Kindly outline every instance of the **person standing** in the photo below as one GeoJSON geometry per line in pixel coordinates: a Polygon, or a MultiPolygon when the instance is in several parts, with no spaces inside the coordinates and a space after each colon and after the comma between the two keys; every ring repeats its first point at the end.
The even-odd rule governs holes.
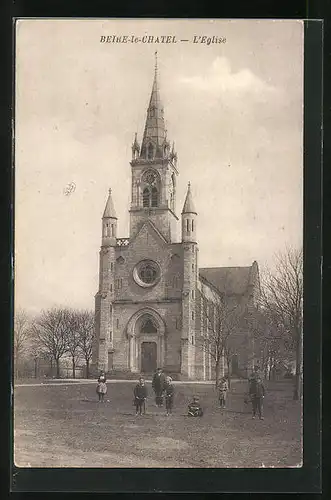
{"type": "Polygon", "coordinates": [[[105,395],[107,392],[106,377],[104,372],[102,371],[99,376],[97,383],[96,393],[98,394],[99,402],[104,402],[104,399],[105,395]]]}
{"type": "Polygon", "coordinates": [[[165,381],[164,388],[166,407],[166,415],[169,416],[172,412],[174,397],[174,387],[172,383],[172,377],[168,376],[165,381]]]}
{"type": "Polygon", "coordinates": [[[138,414],[142,415],[142,411],[145,415],[145,405],[147,397],[147,388],[143,377],[140,377],[139,380],[138,384],[135,386],[134,391],[134,402],[136,409],[136,415],[139,415],[138,414]]]}
{"type": "Polygon", "coordinates": [[[220,408],[225,408],[226,404],[227,395],[228,389],[228,383],[226,377],[223,377],[219,385],[219,402],[220,408]]]}
{"type": "Polygon", "coordinates": [[[259,366],[255,365],[253,371],[253,372],[249,378],[249,382],[253,381],[251,380],[261,379],[261,376],[259,366]]]}
{"type": "Polygon", "coordinates": [[[263,420],[263,416],[262,412],[263,408],[263,400],[265,395],[265,391],[263,383],[261,378],[252,378],[250,381],[249,394],[252,405],[253,414],[252,418],[255,419],[257,412],[260,419],[263,420]]]}
{"type": "Polygon", "coordinates": [[[154,391],[155,395],[155,400],[156,406],[161,407],[163,404],[163,394],[165,382],[165,378],[163,372],[161,368],[158,368],[153,377],[152,383],[152,387],[154,391]]]}

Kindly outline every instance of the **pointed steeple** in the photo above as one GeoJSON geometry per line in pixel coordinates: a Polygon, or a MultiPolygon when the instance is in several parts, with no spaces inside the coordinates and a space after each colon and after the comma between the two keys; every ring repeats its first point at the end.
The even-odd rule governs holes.
{"type": "Polygon", "coordinates": [[[164,111],[160,96],[158,77],[157,52],[155,52],[155,64],[154,79],[147,114],[141,149],[140,153],[140,157],[146,157],[147,159],[160,158],[164,158],[164,145],[166,138],[164,115],[164,111]]]}
{"type": "Polygon", "coordinates": [[[111,193],[111,189],[109,189],[109,193],[105,209],[103,214],[103,218],[110,218],[117,219],[116,213],[115,211],[111,193]]]}
{"type": "Polygon", "coordinates": [[[190,213],[197,214],[197,213],[194,206],[193,201],[190,182],[189,182],[186,196],[182,212],[182,214],[186,214],[190,213]]]}

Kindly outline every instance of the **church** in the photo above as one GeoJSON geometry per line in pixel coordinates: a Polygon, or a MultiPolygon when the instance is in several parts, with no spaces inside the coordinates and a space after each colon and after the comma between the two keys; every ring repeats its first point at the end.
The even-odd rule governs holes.
{"type": "MultiPolygon", "coordinates": [[[[209,350],[204,348],[202,340],[208,333],[207,311],[217,307],[218,299],[224,295],[239,303],[254,304],[259,290],[259,271],[256,261],[246,267],[199,268],[198,213],[194,202],[189,182],[180,218],[176,208],[178,165],[174,144],[170,144],[165,127],[164,110],[160,96],[157,61],[143,136],[140,144],[136,134],[132,145],[131,180],[130,228],[128,238],[117,238],[117,217],[110,189],[102,218],[102,237],[99,268],[99,288],[95,297],[95,342],[92,361],[97,370],[151,374],[158,366],[179,379],[207,380],[215,378],[214,359],[209,350]],[[177,228],[181,224],[181,239],[177,239],[177,228]]],[[[246,376],[254,364],[254,343],[249,334],[242,329],[233,337],[240,340],[234,343],[230,366],[222,360],[221,375],[228,370],[246,376]]]]}

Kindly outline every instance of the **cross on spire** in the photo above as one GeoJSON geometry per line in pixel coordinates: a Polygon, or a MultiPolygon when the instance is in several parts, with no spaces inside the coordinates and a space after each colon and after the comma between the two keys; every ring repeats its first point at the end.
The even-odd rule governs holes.
{"type": "Polygon", "coordinates": [[[157,55],[157,51],[155,51],[155,73],[157,72],[158,68],[158,62],[157,55]]]}

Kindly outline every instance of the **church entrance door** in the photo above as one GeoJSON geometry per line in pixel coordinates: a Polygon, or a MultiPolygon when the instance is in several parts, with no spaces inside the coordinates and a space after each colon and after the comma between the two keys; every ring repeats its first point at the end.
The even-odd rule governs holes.
{"type": "Polygon", "coordinates": [[[141,371],[144,373],[151,373],[155,371],[157,367],[157,346],[156,342],[142,342],[141,347],[141,371]]]}

